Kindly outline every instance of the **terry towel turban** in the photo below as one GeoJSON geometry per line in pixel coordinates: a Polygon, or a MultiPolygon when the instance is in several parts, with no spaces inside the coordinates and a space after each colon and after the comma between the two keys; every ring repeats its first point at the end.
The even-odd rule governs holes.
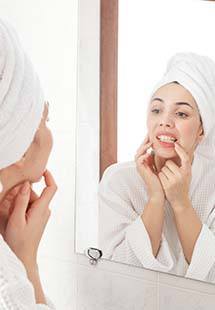
{"type": "Polygon", "coordinates": [[[157,89],[166,84],[174,81],[178,82],[190,92],[195,100],[199,110],[202,119],[204,132],[204,137],[198,145],[195,151],[209,159],[215,160],[215,64],[209,57],[196,54],[197,53],[177,53],[168,60],[166,71],[163,77],[156,85],[153,89],[151,97],[157,89]]]}
{"type": "Polygon", "coordinates": [[[37,76],[30,61],[24,52],[16,33],[11,25],[7,22],[0,19],[0,169],[8,166],[20,160],[30,145],[39,126],[42,117],[44,106],[44,99],[42,90],[37,76]]]}

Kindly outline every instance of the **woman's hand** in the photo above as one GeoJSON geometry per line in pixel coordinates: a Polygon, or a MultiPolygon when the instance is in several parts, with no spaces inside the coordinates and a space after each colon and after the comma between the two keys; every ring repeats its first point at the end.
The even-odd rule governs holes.
{"type": "Polygon", "coordinates": [[[189,190],[191,179],[192,166],[189,155],[185,151],[179,144],[175,143],[175,149],[181,159],[181,167],[179,167],[171,160],[167,160],[161,171],[158,175],[164,189],[167,199],[173,208],[173,210],[175,206],[181,206],[186,205],[189,200],[189,190]]]}
{"type": "Polygon", "coordinates": [[[154,167],[155,166],[154,161],[154,156],[150,155],[151,154],[146,153],[147,149],[152,145],[152,142],[149,142],[149,138],[147,133],[147,135],[141,146],[139,148],[135,156],[136,167],[138,172],[143,179],[146,185],[149,200],[153,200],[161,202],[165,202],[165,194],[158,176],[156,174],[154,167]]]}
{"type": "Polygon", "coordinates": [[[20,260],[22,261],[26,268],[37,264],[37,251],[41,238],[50,215],[49,203],[50,203],[57,189],[56,184],[50,172],[46,170],[43,175],[44,175],[46,186],[39,197],[36,193],[31,190],[30,183],[26,181],[15,198],[13,206],[4,234],[4,238],[7,243],[20,260]]]}
{"type": "Polygon", "coordinates": [[[10,189],[12,190],[9,190],[0,203],[0,232],[4,239],[5,228],[6,228],[9,216],[11,213],[13,207],[13,203],[16,196],[22,184],[20,184],[10,189]]]}

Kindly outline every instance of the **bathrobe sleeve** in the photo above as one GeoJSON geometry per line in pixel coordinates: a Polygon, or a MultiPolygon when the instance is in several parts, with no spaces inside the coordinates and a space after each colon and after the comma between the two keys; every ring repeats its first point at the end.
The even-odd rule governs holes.
{"type": "Polygon", "coordinates": [[[171,270],[175,263],[175,258],[169,247],[168,242],[163,234],[159,251],[156,257],[154,257],[149,236],[141,217],[133,208],[125,189],[123,185],[123,180],[118,178],[114,174],[110,176],[104,174],[98,188],[99,221],[99,247],[103,253],[103,258],[143,267],[154,270],[166,272],[171,270]]]}
{"type": "Polygon", "coordinates": [[[32,284],[28,279],[26,270],[24,266],[7,244],[3,238],[0,233],[0,309],[4,309],[35,310],[57,310],[49,298],[45,295],[47,305],[45,304],[37,304],[36,302],[34,288],[32,284]]]}
{"type": "Polygon", "coordinates": [[[46,303],[48,304],[44,305],[46,304],[36,304],[36,309],[34,310],[56,310],[56,308],[52,301],[51,300],[47,295],[45,295],[46,303]]]}
{"type": "Polygon", "coordinates": [[[56,310],[55,306],[53,304],[50,299],[46,296],[45,295],[47,304],[36,304],[35,296],[34,293],[34,289],[28,281],[29,280],[23,278],[22,280],[17,281],[9,282],[7,277],[6,279],[5,277],[5,272],[3,276],[1,273],[1,281],[7,282],[8,280],[8,283],[3,285],[1,283],[0,292],[0,309],[17,309],[24,310],[28,309],[35,310],[56,310]]]}
{"type": "Polygon", "coordinates": [[[203,281],[215,283],[215,207],[210,214],[206,222],[202,224],[202,228],[195,244],[190,264],[187,270],[185,277],[187,277],[203,281]]]}
{"type": "Polygon", "coordinates": [[[43,304],[36,304],[36,309],[34,310],[56,310],[56,308],[52,301],[51,300],[46,294],[45,296],[47,305],[43,304]]]}

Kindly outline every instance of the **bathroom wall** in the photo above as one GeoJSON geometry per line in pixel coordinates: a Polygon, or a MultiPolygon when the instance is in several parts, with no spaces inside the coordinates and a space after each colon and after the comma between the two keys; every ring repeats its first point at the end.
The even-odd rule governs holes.
{"type": "Polygon", "coordinates": [[[214,309],[215,301],[215,289],[214,285],[179,277],[144,269],[139,269],[134,267],[121,264],[113,263],[106,261],[99,262],[97,266],[90,266],[85,257],[80,256],[78,259],[77,270],[77,294],[76,298],[77,302],[77,310],[167,310],[179,310],[183,309],[190,310],[210,310],[214,309]]]}
{"type": "MultiPolygon", "coordinates": [[[[88,258],[81,254],[74,254],[75,236],[74,232],[75,226],[75,152],[77,81],[77,50],[80,42],[77,38],[78,23],[78,0],[46,1],[37,1],[21,0],[17,2],[10,0],[0,1],[0,8],[1,16],[6,17],[13,22],[23,39],[24,45],[30,54],[40,75],[50,103],[50,125],[55,141],[55,145],[48,166],[55,177],[58,184],[58,191],[51,206],[52,214],[46,229],[43,240],[40,246],[38,259],[43,287],[46,293],[56,305],[59,310],[159,310],[185,309],[206,310],[214,309],[215,301],[215,286],[201,282],[185,279],[178,277],[103,260],[99,261],[97,265],[90,265],[88,258]]],[[[82,28],[83,32],[91,29],[97,31],[99,26],[99,19],[92,18],[90,14],[92,6],[98,10],[99,0],[81,0],[85,13],[89,7],[89,12],[85,18],[89,24],[82,28]]],[[[97,106],[93,106],[93,98],[91,98],[92,110],[97,111],[97,106]]],[[[97,37],[94,42],[96,50],[98,46],[97,37]]],[[[97,90],[98,76],[94,81],[97,90]]],[[[95,105],[98,100],[96,91],[95,93],[95,105]]],[[[83,21],[82,11],[79,11],[79,15],[83,21]]],[[[84,36],[87,38],[87,31],[84,36]]]]}

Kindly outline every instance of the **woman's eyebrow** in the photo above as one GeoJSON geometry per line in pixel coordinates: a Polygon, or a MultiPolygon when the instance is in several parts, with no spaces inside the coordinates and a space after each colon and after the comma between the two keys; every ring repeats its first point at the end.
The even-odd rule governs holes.
{"type": "MultiPolygon", "coordinates": [[[[176,105],[186,105],[192,108],[193,109],[194,109],[189,103],[185,102],[175,102],[176,105]]],[[[163,103],[164,103],[164,100],[160,98],[156,97],[157,98],[153,98],[152,101],[157,100],[163,103]]]]}

